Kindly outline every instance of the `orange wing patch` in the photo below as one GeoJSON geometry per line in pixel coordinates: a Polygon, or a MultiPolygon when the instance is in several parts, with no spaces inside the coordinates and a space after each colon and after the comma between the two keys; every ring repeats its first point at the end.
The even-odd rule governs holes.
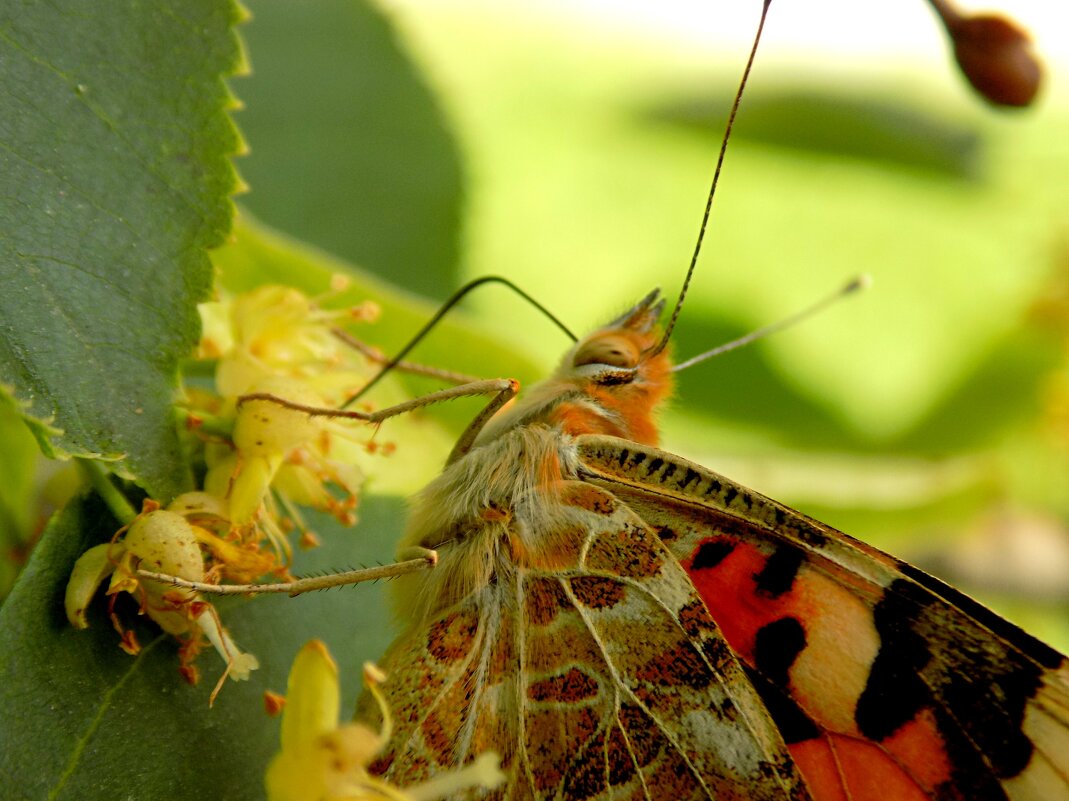
{"type": "Polygon", "coordinates": [[[920,799],[1045,799],[1069,797],[1069,669],[1061,655],[934,578],[705,469],[658,450],[610,437],[580,438],[581,474],[628,504],[657,533],[679,559],[776,722],[815,798],[822,800],[876,801],[920,799]]]}
{"type": "MultiPolygon", "coordinates": [[[[465,764],[481,750],[497,750],[510,780],[486,799],[676,799],[757,801],[810,798],[775,726],[681,568],[654,533],[612,496],[588,484],[565,487],[560,497],[572,500],[564,530],[574,535],[571,569],[544,569],[515,563],[508,548],[498,549],[491,582],[425,624],[417,624],[392,647],[381,663],[390,678],[381,686],[397,716],[394,734],[375,770],[403,786],[426,779],[442,769],[465,764]]],[[[357,714],[373,719],[373,707],[365,700],[357,714]]],[[[546,534],[560,548],[560,531],[546,534]]]]}

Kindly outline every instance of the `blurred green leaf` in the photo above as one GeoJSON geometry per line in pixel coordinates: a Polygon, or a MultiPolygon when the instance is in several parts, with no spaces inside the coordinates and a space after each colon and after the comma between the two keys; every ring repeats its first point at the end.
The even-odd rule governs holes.
{"type": "MultiPolygon", "coordinates": [[[[745,114],[739,115],[732,137],[808,154],[822,154],[838,159],[854,159],[892,169],[910,169],[958,179],[977,179],[983,166],[981,133],[974,127],[948,117],[942,117],[904,99],[891,100],[873,84],[862,93],[839,87],[833,90],[826,86],[784,86],[776,90],[768,85],[751,87],[745,102],[745,114]]],[[[704,98],[684,100],[651,112],[651,117],[658,121],[685,125],[707,132],[714,148],[722,137],[731,101],[730,93],[722,90],[704,98]]]]}
{"type": "Polygon", "coordinates": [[[459,156],[433,97],[378,5],[362,0],[322,0],[313,7],[287,0],[251,0],[252,21],[242,29],[252,54],[253,75],[234,84],[246,107],[237,118],[251,149],[240,168],[252,191],[244,204],[269,224],[332,252],[427,297],[442,298],[455,287],[460,233],[462,180],[459,156]]]}
{"type": "Polygon", "coordinates": [[[1023,322],[992,344],[973,369],[960,378],[915,426],[889,445],[900,451],[936,455],[994,446],[1010,433],[1042,415],[1046,384],[1057,371],[1064,369],[1065,349],[1062,337],[1039,331],[1023,322]]]}
{"type": "Polygon", "coordinates": [[[34,464],[39,452],[36,444],[13,405],[5,399],[0,398],[0,440],[3,444],[4,458],[0,460],[0,538],[0,543],[10,544],[13,540],[7,538],[27,532],[32,516],[32,494],[34,487],[34,464]]]}
{"type": "MultiPolygon", "coordinates": [[[[197,661],[204,677],[197,687],[189,687],[179,678],[176,641],[143,624],[133,625],[144,647],[136,658],[118,649],[118,637],[104,613],[107,603],[101,592],[90,610],[90,629],[78,632],[67,623],[62,609],[65,583],[76,558],[90,546],[110,539],[117,525],[97,501],[75,502],[53,520],[14,591],[0,611],[0,782],[9,801],[102,801],[115,798],[250,801],[263,798],[263,771],[278,746],[278,722],[263,712],[262,692],[269,688],[283,693],[290,663],[302,644],[315,636],[325,640],[341,666],[344,710],[352,709],[360,687],[360,664],[381,654],[391,637],[381,584],[297,597],[264,597],[220,605],[222,618],[240,646],[256,655],[262,664],[247,683],[227,682],[211,710],[207,701],[223,662],[209,648],[197,661]]],[[[401,506],[397,500],[369,500],[362,509],[363,526],[355,531],[332,529],[327,520],[314,520],[326,545],[299,558],[304,571],[329,571],[390,558],[401,506]]],[[[124,621],[134,624],[136,607],[128,602],[118,606],[124,621]]]]}
{"type": "MultiPolygon", "coordinates": [[[[975,366],[959,378],[932,407],[907,430],[877,435],[845,425],[833,404],[820,402],[786,379],[764,343],[714,359],[706,365],[682,372],[679,379],[679,395],[702,400],[701,409],[710,419],[748,429],[762,428],[774,432],[779,445],[822,452],[853,451],[863,454],[891,454],[934,457],[991,447],[1014,428],[1038,415],[1043,384],[1063,361],[1063,347],[1059,336],[1034,330],[1023,321],[990,345],[975,366]]],[[[693,354],[750,332],[707,317],[694,316],[679,323],[674,343],[678,353],[693,354]]]]}
{"type": "Polygon", "coordinates": [[[28,548],[35,505],[35,465],[40,453],[34,439],[11,403],[0,396],[0,440],[3,444],[4,455],[0,460],[0,602],[5,597],[21,564],[24,549],[28,548]]]}
{"type": "Polygon", "coordinates": [[[189,475],[179,450],[172,407],[178,360],[194,345],[199,328],[194,304],[208,294],[212,274],[205,250],[221,242],[228,228],[236,179],[228,158],[240,144],[226,111],[231,101],[220,76],[239,68],[242,54],[231,27],[239,17],[235,4],[195,0],[174,8],[140,0],[91,8],[75,2],[6,4],[0,14],[0,168],[6,184],[0,203],[0,302],[3,320],[0,342],[0,384],[16,399],[48,455],[100,456],[124,460],[117,466],[162,499],[189,485],[189,475]]]}

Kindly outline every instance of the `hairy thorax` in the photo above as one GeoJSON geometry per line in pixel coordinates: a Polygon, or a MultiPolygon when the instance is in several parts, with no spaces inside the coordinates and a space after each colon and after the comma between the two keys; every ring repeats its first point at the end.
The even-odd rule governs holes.
{"type": "Polygon", "coordinates": [[[436,568],[402,577],[395,583],[395,597],[403,619],[418,624],[518,568],[538,566],[559,550],[573,551],[574,542],[556,542],[569,533],[569,507],[562,502],[561,492],[576,475],[576,455],[573,439],[556,427],[538,424],[516,427],[479,446],[448,467],[414,499],[407,532],[399,547],[402,554],[415,547],[434,549],[440,555],[436,568]]]}
{"type": "Polygon", "coordinates": [[[645,360],[642,355],[656,340],[653,312],[642,305],[617,322],[624,326],[602,330],[577,343],[565,356],[556,372],[500,411],[480,432],[473,448],[450,465],[415,498],[407,530],[397,556],[411,559],[414,547],[438,551],[437,567],[400,578],[394,586],[401,619],[416,625],[495,582],[507,582],[513,572],[527,568],[563,569],[576,555],[582,532],[575,522],[574,481],[577,477],[576,437],[586,434],[604,434],[652,445],[656,443],[655,409],[672,389],[668,355],[662,352],[645,360]],[[626,378],[605,377],[621,369],[626,378]]]}

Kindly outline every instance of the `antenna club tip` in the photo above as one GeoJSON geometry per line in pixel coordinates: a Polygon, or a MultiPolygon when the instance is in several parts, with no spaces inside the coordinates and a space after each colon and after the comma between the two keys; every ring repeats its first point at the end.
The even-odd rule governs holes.
{"type": "Polygon", "coordinates": [[[860,274],[851,280],[844,288],[844,293],[849,293],[866,290],[872,286],[873,282],[872,276],[868,274],[860,274]]]}

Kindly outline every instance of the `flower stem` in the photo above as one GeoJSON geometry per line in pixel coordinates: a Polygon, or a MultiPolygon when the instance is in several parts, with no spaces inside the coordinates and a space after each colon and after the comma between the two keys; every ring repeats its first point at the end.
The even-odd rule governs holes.
{"type": "Polygon", "coordinates": [[[109,509],[122,525],[128,525],[136,518],[137,512],[124,495],[114,485],[106,472],[97,461],[86,459],[76,459],[78,466],[98,495],[102,498],[109,509]]]}

